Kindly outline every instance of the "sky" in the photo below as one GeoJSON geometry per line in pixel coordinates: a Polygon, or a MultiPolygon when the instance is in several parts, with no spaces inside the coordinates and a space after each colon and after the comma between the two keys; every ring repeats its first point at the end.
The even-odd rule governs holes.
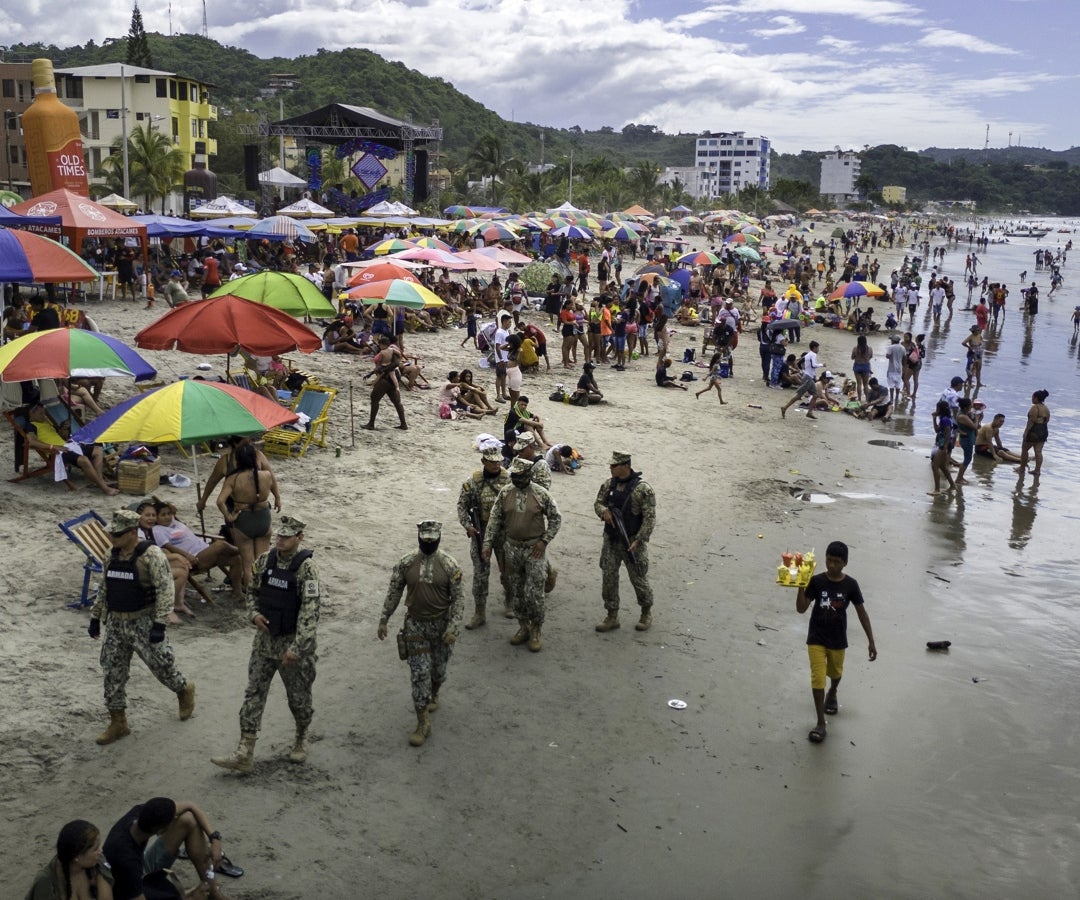
{"type": "MultiPolygon", "coordinates": [[[[780,153],[893,144],[910,148],[1039,146],[1062,151],[1078,143],[1072,114],[1080,71],[1071,45],[1080,24],[1078,0],[718,0],[250,0],[243,4],[207,0],[208,36],[261,57],[310,55],[318,50],[363,47],[430,76],[440,77],[505,118],[555,127],[620,128],[629,123],[654,125],[667,132],[738,131],[768,137],[780,153]]],[[[127,34],[133,0],[107,0],[67,6],[58,22],[55,2],[30,0],[0,12],[0,33],[7,44],[38,41],[68,46],[127,34]]],[[[202,32],[203,0],[141,0],[145,30],[169,34],[170,7],[173,32],[202,32]]],[[[364,97],[341,97],[340,101],[366,106],[364,97]]]]}

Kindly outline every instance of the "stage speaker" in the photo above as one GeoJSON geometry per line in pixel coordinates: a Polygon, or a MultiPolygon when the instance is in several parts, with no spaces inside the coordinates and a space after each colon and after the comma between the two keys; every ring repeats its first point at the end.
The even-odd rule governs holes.
{"type": "Polygon", "coordinates": [[[429,195],[429,155],[428,150],[415,150],[415,169],[413,198],[415,202],[421,203],[427,200],[429,195]]]}
{"type": "Polygon", "coordinates": [[[260,183],[258,179],[259,169],[259,146],[256,144],[246,144],[243,149],[244,167],[245,189],[251,191],[256,191],[260,189],[260,183]]]}

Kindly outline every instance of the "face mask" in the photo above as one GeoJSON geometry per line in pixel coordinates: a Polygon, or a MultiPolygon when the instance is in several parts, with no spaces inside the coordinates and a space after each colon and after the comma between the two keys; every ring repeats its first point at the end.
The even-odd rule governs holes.
{"type": "Polygon", "coordinates": [[[430,556],[439,548],[440,540],[429,541],[423,540],[418,540],[420,551],[426,555],[430,556]]]}
{"type": "Polygon", "coordinates": [[[514,486],[521,488],[528,486],[531,481],[531,476],[528,474],[515,474],[511,476],[511,480],[514,486]]]}
{"type": "Polygon", "coordinates": [[[492,471],[485,467],[483,470],[483,477],[486,479],[493,479],[498,478],[502,471],[501,467],[494,471],[492,471]]]}

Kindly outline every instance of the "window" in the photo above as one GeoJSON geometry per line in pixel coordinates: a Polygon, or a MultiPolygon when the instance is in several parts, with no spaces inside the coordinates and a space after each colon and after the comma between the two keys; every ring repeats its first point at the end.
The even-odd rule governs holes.
{"type": "Polygon", "coordinates": [[[171,131],[173,143],[175,144],[179,142],[178,138],[179,132],[179,119],[176,117],[171,117],[171,131]]]}
{"type": "Polygon", "coordinates": [[[134,79],[135,83],[140,84],[150,84],[150,76],[147,74],[135,74],[134,79]]]}
{"type": "Polygon", "coordinates": [[[156,78],[156,96],[159,98],[165,98],[168,96],[167,91],[167,79],[163,78],[156,78]]]}
{"type": "Polygon", "coordinates": [[[185,103],[188,99],[188,83],[184,82],[179,82],[178,85],[179,95],[178,100],[185,103]]]}
{"type": "Polygon", "coordinates": [[[177,84],[175,80],[169,79],[169,97],[174,100],[178,99],[177,98],[177,84]]]}
{"type": "Polygon", "coordinates": [[[15,98],[15,79],[2,79],[2,96],[5,98],[15,98]]]}
{"type": "Polygon", "coordinates": [[[15,144],[9,144],[9,162],[16,165],[19,164],[19,146],[15,144]]]}

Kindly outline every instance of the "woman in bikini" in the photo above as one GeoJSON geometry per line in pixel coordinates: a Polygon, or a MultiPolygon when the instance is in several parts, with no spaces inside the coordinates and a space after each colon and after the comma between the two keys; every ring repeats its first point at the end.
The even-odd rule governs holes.
{"type": "Polygon", "coordinates": [[[966,384],[969,389],[972,385],[972,379],[974,378],[976,388],[982,387],[981,372],[983,356],[983,340],[981,328],[977,324],[971,326],[969,335],[960,343],[967,349],[966,368],[966,384]]]}
{"type": "Polygon", "coordinates": [[[1023,436],[1020,464],[1016,471],[1021,474],[1026,473],[1028,464],[1029,452],[1034,454],[1035,467],[1032,473],[1036,479],[1040,476],[1043,458],[1042,451],[1043,445],[1048,437],[1048,424],[1050,417],[1050,412],[1045,402],[1049,395],[1047,390],[1038,390],[1032,396],[1032,405],[1028,412],[1026,425],[1023,436]]]}
{"type": "Polygon", "coordinates": [[[255,449],[250,445],[242,445],[236,452],[237,469],[226,478],[216,502],[227,524],[231,526],[232,536],[241,556],[242,585],[246,595],[256,557],[270,549],[271,513],[269,500],[276,481],[272,473],[260,472],[255,449]]]}
{"type": "Polygon", "coordinates": [[[873,350],[868,344],[865,334],[859,334],[856,341],[856,345],[851,352],[852,368],[856,383],[857,400],[861,403],[869,391],[868,381],[872,373],[871,360],[873,356],[873,350]]]}
{"type": "MultiPolygon", "coordinates": [[[[237,470],[237,450],[244,445],[251,445],[251,436],[233,436],[228,437],[229,450],[219,457],[196,504],[196,510],[202,513],[215,487],[224,479],[237,470]]],[[[267,473],[271,480],[271,491],[273,496],[275,512],[281,512],[281,500],[277,482],[267,457],[259,449],[255,450],[259,473],[267,473]]]]}

